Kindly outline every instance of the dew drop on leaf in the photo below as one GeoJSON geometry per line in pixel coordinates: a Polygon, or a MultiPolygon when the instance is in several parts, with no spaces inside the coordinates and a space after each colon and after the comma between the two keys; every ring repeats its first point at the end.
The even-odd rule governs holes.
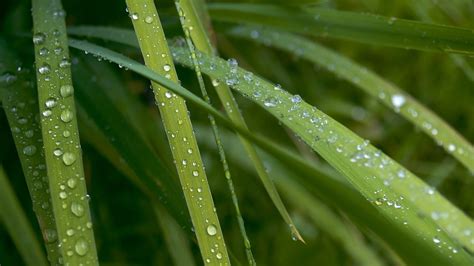
{"type": "Polygon", "coordinates": [[[217,229],[214,225],[210,224],[212,225],[208,225],[206,229],[207,233],[211,236],[213,236],[217,234],[217,229]]]}

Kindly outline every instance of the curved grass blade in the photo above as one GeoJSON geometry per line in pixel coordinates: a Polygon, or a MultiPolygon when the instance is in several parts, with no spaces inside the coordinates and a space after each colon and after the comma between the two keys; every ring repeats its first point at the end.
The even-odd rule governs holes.
{"type": "Polygon", "coordinates": [[[41,125],[48,178],[58,237],[60,243],[59,247],[63,264],[78,265],[97,265],[98,261],[89,208],[89,198],[86,188],[75,110],[65,23],[64,17],[65,13],[59,0],[32,0],[32,7],[34,31],[33,40],[35,48],[36,70],[41,125]]]}
{"type": "Polygon", "coordinates": [[[417,127],[423,131],[474,174],[474,147],[463,137],[444,121],[434,113],[415,99],[394,85],[386,81],[375,73],[345,57],[331,50],[304,38],[288,33],[276,31],[269,29],[262,29],[246,27],[238,27],[229,31],[230,35],[248,39],[292,53],[321,66],[352,83],[371,96],[379,100],[387,106],[404,117],[417,127]]]}
{"type": "Polygon", "coordinates": [[[274,27],[284,30],[321,37],[330,37],[378,45],[426,51],[440,51],[448,53],[455,53],[469,55],[474,55],[474,33],[471,29],[424,23],[415,21],[365,14],[321,8],[313,8],[307,12],[297,9],[284,8],[277,5],[234,3],[216,3],[207,5],[213,19],[229,22],[263,25],[274,27]]]}
{"type": "Polygon", "coordinates": [[[37,218],[39,226],[41,230],[49,261],[54,262],[59,260],[59,251],[57,247],[57,234],[53,211],[51,207],[50,195],[48,190],[49,186],[46,176],[46,172],[44,154],[41,150],[42,144],[41,130],[40,126],[35,118],[38,114],[37,94],[33,83],[32,83],[26,69],[20,67],[13,71],[14,67],[12,54],[8,48],[2,45],[0,48],[0,56],[3,60],[4,69],[0,69],[0,72],[6,73],[1,76],[0,91],[0,97],[13,137],[32,202],[32,206],[37,218]]]}
{"type": "MultiPolygon", "coordinates": [[[[228,255],[218,218],[215,209],[210,189],[195,137],[193,133],[191,122],[186,105],[183,99],[152,81],[152,87],[155,94],[155,99],[160,111],[177,170],[200,249],[202,257],[205,263],[230,264],[228,255]]],[[[127,0],[127,5],[141,49],[145,63],[150,68],[176,82],[178,79],[158,14],[152,0],[145,0],[139,1],[127,0]]]]}
{"type": "MultiPolygon", "coordinates": [[[[309,217],[316,226],[342,245],[346,251],[354,260],[356,265],[384,265],[375,253],[360,237],[356,237],[353,232],[354,229],[350,227],[336,214],[322,202],[312,195],[300,184],[296,180],[300,179],[291,172],[286,169],[269,156],[261,156],[265,162],[273,179],[288,201],[294,206],[309,217]]],[[[242,155],[244,151],[240,146],[237,138],[223,132],[221,136],[226,147],[229,147],[228,151],[229,158],[243,169],[247,169],[252,166],[252,162],[246,157],[242,155]]],[[[206,138],[210,133],[207,128],[195,126],[199,142],[207,147],[212,148],[212,143],[206,138]]]]}
{"type": "Polygon", "coordinates": [[[33,266],[37,265],[42,266],[48,265],[41,246],[38,241],[32,228],[10,184],[2,166],[0,164],[0,220],[2,220],[5,225],[7,230],[21,255],[26,265],[33,266]]]}
{"type": "MultiPolygon", "coordinates": [[[[395,241],[404,236],[411,240],[395,247],[407,260],[425,263],[429,261],[439,263],[466,265],[471,264],[471,257],[441,229],[435,225],[435,221],[429,218],[430,204],[436,205],[437,210],[447,211],[446,219],[455,218],[452,225],[442,228],[449,231],[451,235],[458,238],[457,232],[462,229],[471,230],[472,226],[472,221],[435,191],[430,189],[420,180],[364,141],[333,120],[310,106],[305,121],[286,116],[287,109],[284,114],[275,113],[284,123],[299,122],[307,122],[294,126],[301,135],[310,134],[320,130],[314,129],[316,121],[311,121],[312,115],[317,115],[319,120],[332,129],[324,133],[333,135],[335,129],[337,133],[342,132],[349,140],[345,141],[344,153],[333,147],[329,148],[326,141],[319,148],[323,148],[323,153],[335,155],[336,160],[329,160],[343,173],[354,179],[355,185],[362,185],[361,191],[364,195],[384,217],[379,223],[390,223],[390,231],[383,227],[381,236],[388,237],[395,241]],[[380,179],[375,176],[368,175],[367,184],[365,182],[357,183],[357,176],[365,166],[360,164],[350,164],[344,167],[347,162],[347,149],[353,149],[363,151],[374,150],[374,158],[380,158],[384,168],[389,170],[389,176],[380,175],[389,183],[380,185],[380,179]],[[298,126],[310,123],[310,129],[306,132],[301,132],[298,126]],[[392,176],[394,168],[398,168],[396,172],[397,180],[392,176]],[[377,187],[373,196],[371,186],[377,187]],[[416,248],[416,254],[412,251],[411,244],[416,248]],[[411,183],[408,188],[404,186],[404,182],[411,183]],[[399,194],[400,190],[407,192],[399,194]],[[398,232],[394,236],[391,232],[398,232]]],[[[212,114],[225,125],[239,132],[270,152],[277,154],[284,160],[289,161],[303,169],[319,172],[306,163],[280,147],[271,145],[230,121],[198,97],[178,85],[130,59],[112,51],[83,41],[70,40],[70,45],[89,52],[126,67],[138,73],[159,83],[212,114]]],[[[261,91],[263,85],[265,93],[276,94],[283,94],[288,97],[278,97],[282,104],[285,98],[291,101],[295,97],[289,97],[286,92],[255,76],[253,82],[258,82],[259,87],[242,82],[238,84],[234,88],[261,105],[268,108],[271,113],[279,110],[276,105],[270,105],[261,91]],[[256,93],[253,97],[248,95],[256,93]]],[[[226,63],[221,59],[215,58],[209,59],[206,55],[199,55],[203,72],[210,75],[214,78],[224,78],[231,72],[226,63]]],[[[188,66],[192,66],[187,50],[179,47],[174,47],[176,61],[188,66]]],[[[353,210],[347,209],[357,217],[359,211],[366,210],[364,204],[360,205],[353,210]]],[[[331,182],[323,184],[328,189],[334,189],[335,184],[331,182]]],[[[350,190],[340,194],[342,201],[346,200],[345,196],[351,194],[350,190]]],[[[248,72],[239,69],[237,73],[248,76],[248,72]]],[[[343,203],[351,205],[356,203],[346,201],[343,203]]],[[[360,160],[366,157],[355,156],[360,160]]],[[[299,104],[306,106],[301,100],[299,104]]]]}
{"type": "MultiPolygon", "coordinates": [[[[197,20],[195,12],[191,2],[184,1],[184,4],[177,0],[175,4],[179,14],[182,27],[185,34],[186,43],[193,60],[193,66],[203,98],[210,106],[211,104],[200,69],[199,64],[195,55],[195,51],[191,32],[195,32],[198,30],[202,33],[202,25],[197,20]]],[[[241,214],[237,196],[235,192],[234,186],[225,153],[219,134],[218,128],[215,119],[212,115],[208,115],[216,145],[218,149],[218,153],[223,167],[225,179],[226,179],[231,197],[234,207],[240,232],[243,240],[249,265],[256,265],[251,249],[250,242],[245,229],[244,220],[241,214]]],[[[199,49],[200,43],[195,41],[199,49]]],[[[205,40],[209,40],[206,37],[205,40]]]]}

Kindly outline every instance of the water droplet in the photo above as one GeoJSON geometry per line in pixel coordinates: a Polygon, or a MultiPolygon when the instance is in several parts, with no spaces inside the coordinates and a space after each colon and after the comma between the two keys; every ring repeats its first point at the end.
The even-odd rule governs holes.
{"type": "Polygon", "coordinates": [[[172,97],[172,93],[171,93],[167,91],[166,93],[165,91],[165,97],[169,99],[172,97]]]}
{"type": "Polygon", "coordinates": [[[38,68],[38,72],[41,74],[46,74],[50,73],[50,65],[46,63],[43,64],[43,65],[38,68]]]}
{"type": "Polygon", "coordinates": [[[68,137],[70,136],[70,131],[66,130],[64,131],[63,132],[63,137],[67,138],[68,137]]]}
{"type": "Polygon", "coordinates": [[[165,64],[163,67],[163,70],[167,72],[171,70],[171,66],[169,64],[165,64]]]}
{"type": "Polygon", "coordinates": [[[273,107],[277,106],[278,102],[278,100],[277,99],[273,97],[270,97],[264,100],[264,106],[269,107],[273,107]]]}
{"type": "Polygon", "coordinates": [[[32,130],[28,130],[25,132],[25,136],[28,138],[30,138],[34,136],[34,131],[32,130]]]}
{"type": "Polygon", "coordinates": [[[453,144],[449,144],[448,147],[448,151],[453,152],[456,150],[456,146],[453,144]]]}
{"type": "Polygon", "coordinates": [[[46,36],[42,33],[37,33],[33,35],[33,43],[37,45],[40,45],[44,43],[46,38],[46,36]]]}
{"type": "Polygon", "coordinates": [[[64,164],[68,166],[73,164],[76,160],[76,156],[73,153],[67,152],[63,154],[62,159],[64,164]]]}
{"type": "Polygon", "coordinates": [[[46,107],[51,108],[55,107],[57,102],[56,101],[54,98],[48,98],[45,103],[46,107]]]}
{"type": "Polygon", "coordinates": [[[391,100],[394,107],[399,108],[403,106],[405,104],[406,100],[404,96],[399,94],[394,94],[393,96],[392,94],[391,100]]]}
{"type": "Polygon", "coordinates": [[[148,15],[145,19],[145,21],[147,24],[151,24],[153,21],[153,17],[149,16],[148,15]]]}
{"type": "Polygon", "coordinates": [[[70,66],[71,64],[71,62],[67,59],[65,58],[61,60],[59,64],[60,69],[61,68],[65,68],[70,66]]]}
{"type": "Polygon", "coordinates": [[[68,85],[63,85],[62,87],[61,85],[60,92],[61,96],[64,98],[68,97],[72,95],[74,90],[73,87],[74,86],[68,85]]]}
{"type": "Polygon", "coordinates": [[[71,212],[78,217],[79,217],[83,216],[85,211],[83,205],[79,203],[75,202],[74,201],[71,205],[71,212]]]}
{"type": "Polygon", "coordinates": [[[45,229],[43,232],[43,234],[44,238],[47,243],[52,243],[56,241],[57,239],[57,234],[55,230],[53,229],[45,229]]]}
{"type": "Polygon", "coordinates": [[[302,99],[299,95],[295,95],[291,97],[291,101],[294,103],[299,103],[303,100],[302,99]]]}
{"type": "Polygon", "coordinates": [[[130,18],[132,18],[132,20],[138,20],[139,16],[138,17],[138,13],[132,13],[131,15],[130,13],[130,18]]]}
{"type": "Polygon", "coordinates": [[[212,79],[212,84],[215,88],[216,87],[220,84],[220,81],[217,79],[212,79]]]}
{"type": "Polygon", "coordinates": [[[434,236],[433,241],[435,244],[439,244],[441,242],[439,238],[435,237],[434,236]]]}
{"type": "Polygon", "coordinates": [[[222,253],[218,252],[216,255],[216,258],[220,260],[221,258],[222,260],[223,255],[222,257],[222,253]]]}
{"type": "Polygon", "coordinates": [[[79,256],[83,256],[86,255],[89,249],[89,245],[88,244],[84,238],[81,238],[77,240],[75,244],[75,251],[79,256]]]}
{"type": "Polygon", "coordinates": [[[73,112],[67,109],[65,110],[63,110],[60,116],[61,120],[66,123],[71,122],[73,119],[73,112]]]}
{"type": "Polygon", "coordinates": [[[48,109],[42,112],[42,113],[44,117],[49,117],[52,113],[52,111],[48,109]]]}
{"type": "Polygon", "coordinates": [[[37,150],[37,149],[34,145],[30,145],[23,148],[23,154],[28,155],[26,156],[31,156],[35,154],[37,150]]]}
{"type": "Polygon", "coordinates": [[[187,150],[188,154],[192,154],[193,152],[194,151],[190,148],[187,150]]]}
{"type": "Polygon", "coordinates": [[[70,178],[67,180],[67,184],[69,188],[74,189],[76,187],[77,183],[76,179],[74,178],[70,178]]]}
{"type": "Polygon", "coordinates": [[[217,229],[214,225],[210,224],[212,225],[208,225],[206,230],[209,235],[212,236],[216,235],[217,233],[217,229]]]}
{"type": "Polygon", "coordinates": [[[43,47],[44,48],[39,49],[39,55],[41,56],[45,56],[49,54],[49,50],[47,48],[43,47]]]}
{"type": "Polygon", "coordinates": [[[68,229],[66,232],[67,235],[69,236],[73,236],[75,232],[74,229],[68,229]]]}
{"type": "Polygon", "coordinates": [[[197,177],[198,175],[199,177],[199,172],[195,170],[192,172],[193,176],[197,177]]]}
{"type": "Polygon", "coordinates": [[[64,199],[68,198],[67,197],[67,193],[63,191],[59,193],[59,198],[64,199]]]}
{"type": "Polygon", "coordinates": [[[53,150],[53,154],[57,157],[61,156],[63,153],[63,151],[59,148],[57,148],[53,150]]]}

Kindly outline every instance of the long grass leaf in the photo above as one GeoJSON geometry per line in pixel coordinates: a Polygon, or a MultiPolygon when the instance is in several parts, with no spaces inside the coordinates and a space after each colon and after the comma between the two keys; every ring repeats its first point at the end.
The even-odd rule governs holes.
{"type": "MultiPolygon", "coordinates": [[[[294,238],[304,242],[300,235],[282,201],[262,162],[251,143],[248,142],[245,138],[241,138],[242,143],[248,155],[254,163],[255,168],[259,177],[271,199],[285,221],[289,226],[294,238]]],[[[211,45],[210,39],[207,36],[203,23],[198,20],[198,15],[192,1],[184,0],[176,1],[179,10],[182,14],[185,31],[188,29],[189,34],[197,48],[199,50],[208,55],[216,55],[216,51],[211,45]]],[[[227,84],[214,81],[212,83],[231,121],[243,127],[247,127],[244,119],[239,109],[238,105],[227,84]]],[[[249,247],[247,249],[248,258],[251,265],[255,264],[250,253],[249,247]]],[[[237,62],[231,59],[228,63],[232,64],[236,64],[237,62]]]]}
{"type": "MultiPolygon", "coordinates": [[[[321,112],[303,102],[299,97],[290,96],[288,93],[253,75],[252,83],[242,77],[250,74],[239,69],[239,83],[234,88],[268,110],[295,131],[351,181],[358,189],[394,227],[395,231],[400,231],[412,236],[417,236],[418,252],[422,248],[432,255],[423,257],[415,256],[407,259],[421,261],[443,261],[448,264],[468,265],[471,259],[457,243],[450,239],[445,230],[458,239],[460,230],[472,230],[472,221],[435,191],[426,186],[421,180],[348,130],[321,112]],[[441,220],[429,218],[432,210],[445,213],[451,224],[441,220]],[[303,118],[291,115],[295,111],[303,111],[303,118]],[[285,109],[294,106],[296,100],[298,108],[285,109]],[[345,145],[333,145],[336,141],[345,145]],[[311,135],[315,133],[322,134],[316,137],[311,135]],[[336,133],[339,138],[332,138],[336,133]],[[321,131],[323,125],[326,129],[321,131]],[[436,223],[444,229],[439,228],[436,223]]],[[[281,149],[271,146],[244,129],[232,123],[203,101],[180,86],[147,68],[121,55],[104,48],[81,41],[70,41],[70,45],[87,51],[122,65],[161,84],[211,113],[223,123],[256,142],[266,149],[284,156],[295,163],[300,163],[301,167],[308,168],[307,164],[300,161],[281,149]]],[[[229,73],[233,73],[227,63],[217,58],[208,61],[207,56],[200,54],[202,71],[214,77],[225,79],[229,73]]],[[[184,48],[174,47],[174,58],[185,65],[191,66],[189,55],[184,48]]],[[[411,253],[403,247],[396,247],[405,252],[411,253]]]]}
{"type": "Polygon", "coordinates": [[[314,8],[307,12],[299,9],[290,9],[275,5],[235,3],[214,3],[209,5],[209,10],[212,18],[221,21],[262,25],[274,27],[289,31],[306,34],[314,36],[338,38],[365,43],[426,51],[438,51],[470,55],[474,55],[474,33],[471,29],[424,23],[421,22],[374,15],[320,8],[314,8]]]}
{"type": "Polygon", "coordinates": [[[39,112],[37,98],[37,94],[33,82],[30,81],[31,75],[25,74],[29,71],[21,67],[15,70],[14,64],[8,65],[7,60],[12,55],[5,46],[0,49],[0,55],[4,60],[4,67],[10,70],[0,69],[0,71],[9,75],[0,86],[0,95],[3,105],[16,147],[32,202],[32,206],[37,218],[42,233],[48,256],[49,261],[56,262],[59,260],[59,251],[57,245],[57,234],[53,211],[51,205],[49,190],[49,186],[46,172],[44,154],[41,150],[42,143],[41,130],[40,126],[36,118],[39,112]]]}
{"type": "MultiPolygon", "coordinates": [[[[336,214],[322,202],[312,195],[297,181],[299,179],[295,174],[281,166],[275,159],[269,156],[260,155],[263,157],[273,179],[288,201],[303,213],[307,214],[317,228],[326,233],[333,239],[341,244],[344,248],[353,258],[357,265],[383,265],[379,258],[371,248],[360,237],[356,237],[353,232],[353,228],[351,228],[336,214]]],[[[243,150],[239,145],[238,139],[222,131],[222,140],[228,149],[229,158],[243,169],[247,169],[252,166],[252,162],[244,156],[242,156],[243,150]]],[[[206,137],[210,131],[204,127],[199,127],[195,126],[199,142],[205,146],[211,148],[212,144],[206,137]]]]}
{"type": "Polygon", "coordinates": [[[20,253],[26,265],[32,266],[39,265],[39,266],[48,265],[47,261],[42,248],[36,237],[34,232],[9,182],[3,167],[0,164],[0,220],[2,220],[5,225],[7,230],[20,253]]]}
{"type": "MultiPolygon", "coordinates": [[[[206,175],[192,127],[187,108],[183,99],[152,81],[152,87],[155,94],[155,99],[160,110],[180,180],[203,259],[207,263],[219,263],[230,264],[227,251],[206,175]]],[[[128,10],[133,23],[143,56],[145,62],[150,68],[176,82],[178,79],[158,14],[152,0],[135,1],[127,0],[128,10]]]]}
{"type": "Polygon", "coordinates": [[[231,30],[230,35],[253,40],[259,43],[278,48],[290,53],[296,54],[302,58],[306,59],[321,66],[352,83],[374,98],[378,99],[387,106],[404,117],[427,134],[439,145],[458,160],[468,169],[474,173],[474,147],[463,137],[444,121],[434,113],[415,99],[397,87],[366,68],[339,54],[334,51],[304,38],[288,33],[266,29],[262,29],[247,27],[239,27],[231,30]]]}
{"type": "MultiPolygon", "coordinates": [[[[212,115],[208,116],[215,142],[217,146],[220,159],[224,172],[224,176],[227,182],[229,190],[236,214],[240,232],[242,236],[244,245],[246,250],[246,254],[250,265],[256,265],[251,249],[250,242],[245,229],[244,220],[241,213],[230,170],[219,134],[218,128],[215,119],[212,115]]],[[[196,74],[203,99],[210,105],[211,105],[210,97],[208,95],[202,74],[196,57],[195,56],[195,49],[193,41],[191,40],[192,36],[191,32],[203,27],[195,18],[196,15],[191,2],[186,2],[182,3],[179,1],[175,1],[176,7],[179,13],[181,25],[185,34],[185,39],[190,53],[191,53],[193,60],[193,66],[196,74]]]]}
{"type": "Polygon", "coordinates": [[[55,218],[61,256],[63,264],[77,265],[82,264],[97,265],[98,261],[89,208],[89,197],[87,193],[82,160],[82,156],[77,125],[70,68],[70,61],[67,42],[67,37],[64,17],[65,13],[59,0],[32,0],[32,7],[34,31],[33,40],[35,48],[36,69],[40,116],[45,158],[52,204],[55,218]]]}

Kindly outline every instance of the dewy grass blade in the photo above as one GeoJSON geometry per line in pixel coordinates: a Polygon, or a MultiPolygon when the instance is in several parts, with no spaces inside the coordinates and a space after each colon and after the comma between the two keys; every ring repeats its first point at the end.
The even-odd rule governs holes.
{"type": "MultiPolygon", "coordinates": [[[[462,247],[450,238],[447,233],[463,244],[465,248],[470,249],[470,236],[463,233],[474,228],[472,221],[440,194],[430,188],[414,175],[337,122],[313,107],[305,103],[301,98],[294,96],[256,76],[249,81],[243,77],[250,74],[240,69],[235,73],[222,59],[216,58],[209,59],[205,54],[198,54],[203,72],[217,79],[226,79],[231,72],[239,82],[233,88],[260,105],[291,128],[314,149],[320,153],[330,164],[346,176],[356,187],[396,228],[418,236],[418,242],[432,254],[416,260],[441,260],[449,264],[469,265],[472,259],[462,247]],[[432,213],[444,213],[441,219],[429,219],[432,213]]],[[[160,83],[211,113],[223,123],[255,141],[272,152],[278,149],[269,146],[246,130],[232,123],[203,101],[180,86],[127,58],[109,50],[84,42],[70,41],[70,45],[77,47],[122,65],[160,83]]],[[[186,48],[174,47],[174,56],[177,61],[191,67],[190,56],[186,48]]],[[[279,154],[288,154],[279,149],[279,154]]]]}
{"type": "Polygon", "coordinates": [[[27,266],[43,266],[48,265],[41,246],[38,241],[32,228],[10,184],[2,166],[0,164],[0,219],[4,224],[11,237],[22,257],[27,266]]]}
{"type": "Polygon", "coordinates": [[[474,173],[474,147],[464,138],[433,112],[406,93],[397,87],[366,68],[331,50],[304,38],[288,33],[266,29],[243,27],[237,27],[229,31],[230,35],[245,38],[295,54],[321,66],[352,83],[368,94],[377,99],[396,112],[402,115],[414,125],[422,130],[449,153],[465,166],[469,170],[474,173]]]}
{"type": "MultiPolygon", "coordinates": [[[[212,115],[208,116],[211,125],[212,131],[224,172],[224,176],[227,182],[229,190],[236,214],[239,227],[244,243],[248,260],[250,265],[256,265],[251,249],[251,245],[246,232],[243,218],[240,209],[237,196],[235,192],[230,170],[219,134],[218,128],[215,119],[212,115]]],[[[191,39],[191,30],[196,31],[201,24],[194,24],[190,17],[190,14],[186,13],[190,8],[193,9],[190,2],[185,3],[186,9],[182,9],[180,1],[175,1],[176,7],[178,11],[182,27],[185,34],[185,39],[190,53],[193,59],[193,65],[198,81],[199,86],[203,97],[206,102],[211,106],[211,102],[207,92],[200,68],[195,54],[195,50],[193,42],[191,39]]],[[[195,15],[193,11],[192,15],[195,15]]]]}
{"type": "MultiPolygon", "coordinates": [[[[208,55],[215,55],[217,51],[212,47],[203,25],[199,18],[192,1],[186,0],[176,0],[177,8],[181,18],[184,30],[188,32],[197,49],[208,55]]],[[[241,137],[242,143],[248,155],[252,159],[255,168],[259,177],[271,199],[285,221],[289,226],[293,238],[304,242],[293,222],[281,199],[262,162],[252,144],[246,139],[241,137]]],[[[238,105],[229,88],[225,83],[217,82],[214,79],[212,83],[231,121],[245,128],[247,127],[244,119],[238,107],[238,105]]],[[[247,253],[250,264],[255,264],[251,252],[250,247],[247,247],[247,253]]],[[[228,63],[236,66],[237,62],[231,59],[228,63]]],[[[249,241],[245,240],[246,244],[249,241]]]]}
{"type": "Polygon", "coordinates": [[[5,75],[10,75],[5,80],[9,82],[0,82],[0,97],[12,134],[21,164],[32,202],[32,206],[37,218],[41,230],[48,256],[49,261],[54,262],[58,261],[59,257],[59,250],[57,246],[57,234],[55,221],[50,199],[49,188],[46,171],[44,155],[42,151],[42,144],[41,129],[36,117],[39,111],[37,100],[37,94],[34,85],[31,81],[31,75],[28,75],[29,70],[22,67],[15,67],[13,59],[13,55],[10,50],[2,45],[0,48],[0,56],[3,60],[3,66],[0,70],[5,75]]]}
{"type": "MultiPolygon", "coordinates": [[[[357,265],[383,265],[374,251],[361,238],[354,235],[354,229],[349,226],[332,210],[306,190],[302,184],[298,184],[295,174],[282,167],[275,159],[269,156],[262,156],[267,165],[273,179],[288,201],[299,210],[310,218],[315,225],[333,239],[341,244],[344,248],[353,258],[357,265]]],[[[248,169],[253,165],[249,159],[242,155],[244,152],[237,138],[223,131],[221,135],[224,144],[228,149],[229,158],[243,169],[248,169]]],[[[212,148],[212,142],[206,138],[210,133],[208,129],[204,126],[200,127],[195,126],[198,139],[205,147],[212,148]]]]}
{"type": "MultiPolygon", "coordinates": [[[[222,264],[230,264],[227,251],[204,168],[199,151],[186,105],[182,98],[164,88],[157,83],[152,82],[156,102],[160,110],[180,180],[203,259],[205,263],[222,264]]],[[[166,38],[162,29],[161,23],[153,1],[149,0],[136,1],[127,0],[128,11],[133,23],[135,30],[146,65],[158,73],[164,75],[173,81],[177,82],[178,78],[174,68],[173,60],[170,54],[166,38]]]]}
{"type": "Polygon", "coordinates": [[[3,105],[12,133],[18,153],[32,202],[33,209],[35,213],[42,232],[48,255],[49,261],[53,262],[57,262],[60,256],[58,248],[56,226],[53,211],[51,205],[44,154],[42,148],[41,128],[36,118],[38,114],[38,109],[37,96],[33,84],[20,75],[16,75],[21,77],[16,82],[4,91],[3,97],[3,105]]]}
{"type": "Polygon", "coordinates": [[[32,6],[34,30],[33,41],[35,47],[36,69],[41,126],[48,178],[58,237],[59,247],[62,258],[61,263],[75,265],[97,265],[98,261],[89,208],[89,197],[87,193],[82,162],[82,154],[79,139],[74,101],[66,30],[64,17],[65,13],[59,0],[32,0],[32,6]]]}
{"type": "Polygon", "coordinates": [[[471,29],[424,23],[420,22],[401,19],[321,8],[315,8],[308,11],[268,4],[224,3],[215,3],[208,6],[212,18],[221,21],[262,25],[274,27],[284,30],[321,37],[330,37],[350,40],[360,42],[394,47],[427,51],[442,51],[448,53],[454,53],[470,55],[474,55],[474,33],[471,29]]]}

